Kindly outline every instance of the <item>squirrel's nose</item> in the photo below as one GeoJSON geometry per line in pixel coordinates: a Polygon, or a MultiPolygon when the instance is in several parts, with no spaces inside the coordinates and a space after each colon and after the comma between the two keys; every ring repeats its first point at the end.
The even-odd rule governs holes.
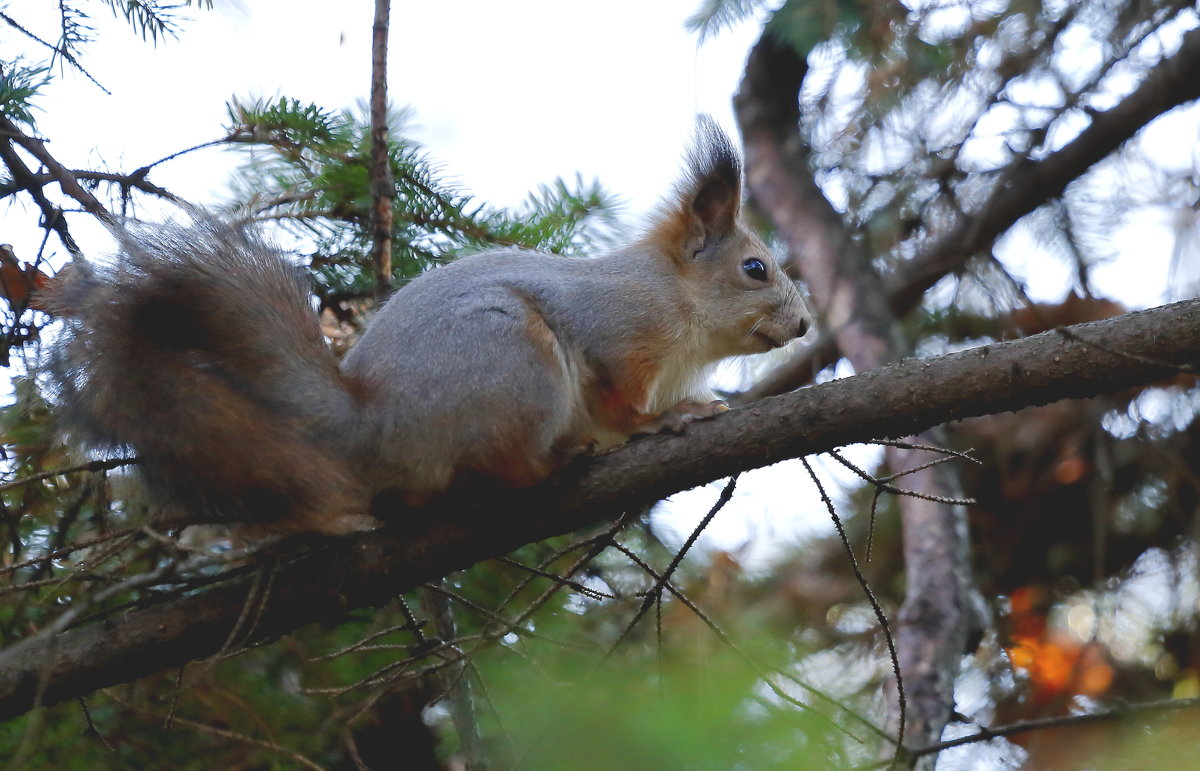
{"type": "Polygon", "coordinates": [[[796,337],[799,338],[804,336],[810,328],[810,320],[802,317],[797,328],[797,332],[796,337]]]}

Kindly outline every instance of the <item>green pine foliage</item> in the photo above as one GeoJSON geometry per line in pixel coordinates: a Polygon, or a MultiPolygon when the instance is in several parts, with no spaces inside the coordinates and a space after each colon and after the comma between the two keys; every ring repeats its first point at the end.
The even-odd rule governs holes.
{"type": "MultiPolygon", "coordinates": [[[[234,101],[228,105],[230,122],[228,142],[244,150],[247,158],[233,182],[234,209],[247,219],[274,222],[313,245],[312,269],[324,296],[352,296],[369,294],[374,283],[370,257],[370,220],[369,127],[364,111],[334,111],[282,97],[276,100],[234,101]]],[[[524,205],[513,211],[484,205],[444,178],[438,165],[403,132],[412,114],[394,110],[389,118],[391,172],[394,181],[393,246],[394,280],[403,280],[464,253],[496,246],[516,246],[566,254],[586,253],[604,241],[616,206],[614,200],[596,183],[554,181],[531,194],[524,205]]]]}
{"type": "Polygon", "coordinates": [[[194,6],[205,9],[210,9],[214,6],[212,0],[182,0],[178,2],[163,2],[159,0],[102,0],[115,15],[123,16],[130,26],[136,30],[144,40],[155,43],[162,37],[177,37],[184,17],[180,12],[183,8],[194,6]]]}
{"type": "Polygon", "coordinates": [[[45,65],[27,65],[19,58],[0,67],[0,113],[12,120],[32,128],[35,124],[32,100],[41,88],[50,81],[49,67],[45,65]]]}

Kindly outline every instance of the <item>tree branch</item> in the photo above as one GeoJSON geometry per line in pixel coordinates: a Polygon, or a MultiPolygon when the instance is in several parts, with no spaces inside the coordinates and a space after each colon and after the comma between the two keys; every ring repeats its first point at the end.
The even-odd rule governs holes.
{"type": "MultiPolygon", "coordinates": [[[[127,174],[75,169],[68,171],[74,179],[92,182],[108,182],[124,188],[137,189],[176,204],[185,205],[182,200],[168,190],[152,183],[146,177],[150,166],[145,166],[127,174]]],[[[20,181],[18,187],[32,192],[33,187],[41,188],[53,182],[57,182],[58,178],[51,174],[43,172],[32,175],[20,181]]],[[[0,193],[0,198],[5,194],[0,193]]]]}
{"type": "Polygon", "coordinates": [[[1177,365],[1195,365],[1200,357],[1200,299],[1071,327],[1071,337],[1052,332],[926,360],[913,359],[882,369],[773,398],[689,426],[686,436],[649,436],[603,456],[579,461],[534,490],[489,495],[485,502],[448,504],[405,512],[406,533],[389,530],[317,542],[310,550],[279,560],[269,599],[251,634],[229,641],[252,585],[246,580],[66,631],[50,639],[34,636],[0,653],[0,719],[12,717],[38,704],[51,704],[204,657],[265,642],[311,622],[338,622],[354,609],[381,605],[398,593],[534,541],[582,528],[689,488],[737,472],[882,436],[906,436],[943,422],[1070,398],[1093,396],[1175,375],[1177,365]],[[1108,351],[1080,341],[1102,339],[1108,351]],[[1136,350],[1140,359],[1119,352],[1136,350]]]}
{"type": "Polygon", "coordinates": [[[43,185],[38,182],[38,175],[27,166],[15,149],[10,138],[1,138],[0,143],[0,161],[7,167],[15,185],[27,191],[42,213],[41,226],[48,231],[53,229],[66,249],[73,255],[80,254],[80,248],[68,229],[63,210],[48,199],[42,189],[43,185]]]}
{"type": "Polygon", "coordinates": [[[376,274],[376,299],[383,300],[391,292],[393,207],[395,192],[389,149],[389,133],[387,107],[387,55],[390,9],[390,0],[376,0],[372,39],[372,71],[370,97],[370,168],[372,207],[371,227],[372,231],[372,261],[376,274]]]}
{"type": "MultiPolygon", "coordinates": [[[[1194,74],[1200,70],[1200,27],[1184,34],[1180,49],[1154,67],[1139,86],[1116,107],[1093,115],[1091,124],[1066,146],[1038,161],[1026,159],[1010,169],[996,186],[994,195],[975,212],[899,267],[884,283],[893,314],[904,316],[917,306],[926,291],[948,274],[961,269],[970,257],[984,250],[1016,222],[1046,202],[1062,194],[1067,185],[1111,153],[1158,116],[1185,103],[1200,98],[1200,79],[1194,74]]],[[[741,396],[739,401],[744,402],[794,389],[810,381],[815,373],[837,360],[838,348],[831,334],[823,334],[818,341],[774,374],[741,396]]]]}
{"type": "Polygon", "coordinates": [[[47,151],[43,142],[27,135],[6,116],[0,115],[0,133],[27,151],[43,165],[59,184],[64,193],[78,202],[84,210],[96,217],[106,224],[112,223],[115,219],[92,194],[82,187],[72,173],[60,163],[47,151]]]}

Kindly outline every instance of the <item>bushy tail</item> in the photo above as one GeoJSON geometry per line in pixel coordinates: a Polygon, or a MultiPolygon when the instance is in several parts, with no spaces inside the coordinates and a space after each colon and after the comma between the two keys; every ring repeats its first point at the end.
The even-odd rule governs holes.
{"type": "Polygon", "coordinates": [[[130,448],[136,453],[153,499],[170,519],[256,523],[267,528],[335,532],[361,527],[366,515],[366,497],[346,459],[355,439],[355,401],[322,337],[302,273],[244,230],[204,221],[193,225],[157,228],[122,236],[120,253],[109,265],[74,265],[51,294],[52,309],[66,320],[66,330],[51,355],[48,371],[59,392],[65,429],[93,449],[110,452],[130,448]]]}

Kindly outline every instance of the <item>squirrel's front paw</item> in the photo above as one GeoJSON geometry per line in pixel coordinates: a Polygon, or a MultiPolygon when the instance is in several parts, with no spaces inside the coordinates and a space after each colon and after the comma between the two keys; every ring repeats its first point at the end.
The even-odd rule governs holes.
{"type": "Polygon", "coordinates": [[[691,400],[684,400],[663,413],[648,427],[646,433],[656,433],[667,431],[674,433],[683,433],[684,429],[688,423],[713,417],[729,410],[728,404],[720,400],[707,401],[691,400]]]}

